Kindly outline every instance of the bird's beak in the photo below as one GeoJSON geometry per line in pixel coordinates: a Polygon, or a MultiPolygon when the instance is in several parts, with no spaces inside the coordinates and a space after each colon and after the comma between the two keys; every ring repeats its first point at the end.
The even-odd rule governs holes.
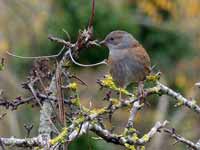
{"type": "Polygon", "coordinates": [[[99,44],[103,46],[106,46],[106,41],[104,40],[99,43],[99,44]]]}

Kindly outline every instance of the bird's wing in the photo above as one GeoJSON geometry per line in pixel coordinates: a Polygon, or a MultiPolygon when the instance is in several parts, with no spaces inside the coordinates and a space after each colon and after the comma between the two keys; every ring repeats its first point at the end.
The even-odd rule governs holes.
{"type": "Polygon", "coordinates": [[[144,48],[143,49],[142,45],[140,45],[136,47],[130,50],[135,52],[131,53],[131,54],[135,55],[133,56],[135,60],[136,58],[136,61],[143,65],[145,70],[145,73],[146,75],[150,73],[151,69],[150,70],[151,66],[151,63],[150,58],[148,54],[144,48]]]}

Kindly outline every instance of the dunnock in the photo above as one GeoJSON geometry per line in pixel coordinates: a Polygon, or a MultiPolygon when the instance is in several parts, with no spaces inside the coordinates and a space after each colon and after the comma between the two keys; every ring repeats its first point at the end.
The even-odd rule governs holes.
{"type": "Polygon", "coordinates": [[[149,56],[146,51],[140,43],[130,34],[124,31],[114,31],[110,33],[106,36],[106,37],[101,43],[109,48],[109,54],[108,63],[110,68],[110,72],[113,78],[113,79],[118,86],[124,88],[129,84],[133,82],[141,83],[139,82],[145,80],[145,78],[150,72],[150,65],[151,65],[149,56]]]}

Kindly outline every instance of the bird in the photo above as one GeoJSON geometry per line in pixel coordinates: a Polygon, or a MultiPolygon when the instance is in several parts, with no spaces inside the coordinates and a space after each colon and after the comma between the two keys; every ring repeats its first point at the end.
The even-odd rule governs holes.
{"type": "Polygon", "coordinates": [[[109,54],[108,58],[107,63],[109,67],[110,73],[116,85],[122,88],[126,88],[130,83],[138,83],[138,87],[146,78],[146,76],[150,74],[151,70],[151,63],[150,58],[147,52],[143,46],[129,33],[125,31],[117,30],[109,33],[105,38],[105,39],[100,42],[100,44],[106,46],[109,50],[109,54]]]}

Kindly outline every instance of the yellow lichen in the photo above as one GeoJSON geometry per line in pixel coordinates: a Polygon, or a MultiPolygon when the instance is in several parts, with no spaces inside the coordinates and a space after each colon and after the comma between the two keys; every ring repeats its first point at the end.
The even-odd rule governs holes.
{"type": "Polygon", "coordinates": [[[83,116],[81,116],[75,120],[75,124],[78,125],[85,121],[85,117],[83,116]]]}
{"type": "Polygon", "coordinates": [[[129,92],[125,89],[121,88],[117,88],[117,92],[118,91],[125,95],[132,96],[133,96],[133,94],[129,92]]]}
{"type": "Polygon", "coordinates": [[[134,133],[132,137],[132,140],[135,142],[139,139],[136,133],[134,133]]]}
{"type": "Polygon", "coordinates": [[[101,83],[103,86],[118,92],[125,95],[130,96],[134,97],[132,96],[134,95],[126,90],[127,89],[122,88],[118,88],[114,82],[112,76],[110,75],[106,75],[104,79],[101,80],[101,83]]]}
{"type": "Polygon", "coordinates": [[[71,63],[70,61],[65,61],[64,60],[63,67],[70,67],[71,63]]]}
{"type": "Polygon", "coordinates": [[[136,150],[135,146],[133,145],[131,145],[127,143],[125,143],[125,146],[127,150],[136,150]]]}
{"type": "Polygon", "coordinates": [[[141,139],[142,140],[145,142],[148,142],[149,141],[149,137],[146,133],[141,139]]]}
{"type": "Polygon", "coordinates": [[[116,89],[117,88],[114,82],[113,83],[113,79],[111,75],[106,75],[104,79],[102,80],[101,81],[103,86],[104,86],[108,87],[112,89],[116,89]]]}
{"type": "Polygon", "coordinates": [[[124,133],[123,131],[123,135],[127,136],[128,132],[128,128],[125,128],[124,133]]]}
{"type": "Polygon", "coordinates": [[[75,99],[71,99],[72,104],[77,105],[75,106],[80,106],[80,99],[78,98],[73,98],[75,99]]]}
{"type": "Polygon", "coordinates": [[[42,150],[42,148],[38,146],[33,149],[35,150],[42,150]]]}
{"type": "Polygon", "coordinates": [[[196,105],[196,100],[192,100],[191,104],[192,102],[192,105],[196,105]]]}
{"type": "Polygon", "coordinates": [[[128,131],[130,133],[135,133],[136,131],[136,129],[134,128],[129,128],[128,131]]]}
{"type": "Polygon", "coordinates": [[[158,93],[159,95],[160,91],[160,88],[158,87],[151,87],[153,88],[148,88],[147,92],[148,91],[150,93],[158,93]]]}
{"type": "Polygon", "coordinates": [[[78,88],[77,83],[73,82],[74,83],[70,83],[68,86],[68,88],[75,91],[76,89],[77,91],[77,86],[78,88]]]}
{"type": "Polygon", "coordinates": [[[63,128],[62,132],[56,137],[52,139],[51,139],[49,143],[52,145],[55,145],[57,143],[64,143],[66,141],[65,137],[66,137],[68,133],[68,129],[66,128],[67,127],[63,128]]]}
{"type": "Polygon", "coordinates": [[[178,101],[174,106],[175,107],[179,107],[183,105],[184,104],[183,101],[179,100],[178,101]]]}
{"type": "Polygon", "coordinates": [[[4,70],[5,66],[2,62],[0,65],[0,71],[4,70]]]}
{"type": "Polygon", "coordinates": [[[119,105],[121,102],[117,99],[113,98],[111,99],[110,100],[113,105],[119,105]]]}
{"type": "Polygon", "coordinates": [[[93,109],[89,112],[92,114],[100,114],[98,115],[105,113],[107,111],[106,108],[101,108],[99,109],[93,109]]]}
{"type": "Polygon", "coordinates": [[[192,108],[195,108],[196,102],[196,100],[192,100],[191,105],[192,103],[192,108]]]}
{"type": "Polygon", "coordinates": [[[150,75],[146,76],[147,81],[150,81],[155,82],[160,79],[160,75],[158,74],[154,74],[156,75],[150,75]]]}

